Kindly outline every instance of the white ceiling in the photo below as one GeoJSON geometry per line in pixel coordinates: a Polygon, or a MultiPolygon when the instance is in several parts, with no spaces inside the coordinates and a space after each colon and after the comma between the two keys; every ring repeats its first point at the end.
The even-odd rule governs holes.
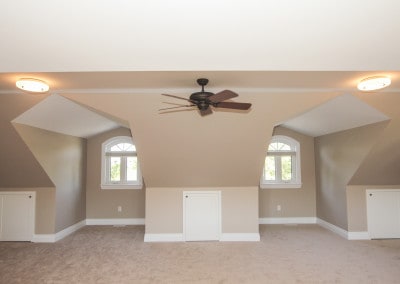
{"type": "Polygon", "coordinates": [[[332,99],[325,103],[303,114],[284,122],[283,126],[308,135],[315,137],[366,125],[387,120],[390,118],[387,116],[355,97],[347,94],[332,99]]]}
{"type": "Polygon", "coordinates": [[[205,0],[201,1],[159,0],[119,0],[115,1],[81,0],[61,1],[46,0],[26,1],[2,0],[0,12],[0,35],[1,41],[0,72],[152,71],[235,70],[316,71],[398,70],[399,66],[400,35],[400,0],[351,0],[322,1],[308,0],[237,0],[205,0]]]}
{"type": "Polygon", "coordinates": [[[51,95],[34,106],[13,120],[12,122],[23,124],[59,133],[65,134],[73,136],[86,138],[124,125],[102,116],[63,97],[58,95],[51,95]]]}
{"type": "MultiPolygon", "coordinates": [[[[394,35],[400,34],[400,0],[347,0],[327,1],[301,0],[297,1],[253,0],[240,1],[222,0],[185,1],[173,0],[125,1],[72,0],[63,2],[48,0],[26,1],[3,0],[0,11],[0,37],[2,42],[0,56],[0,93],[19,93],[14,83],[20,77],[33,77],[47,81],[50,85],[49,98],[22,115],[19,120],[34,126],[78,136],[86,137],[103,130],[98,128],[102,119],[106,128],[115,126],[112,121],[87,110],[53,94],[86,93],[129,93],[145,95],[149,93],[168,93],[186,95],[198,90],[194,79],[205,77],[210,79],[208,91],[217,91],[225,88],[257,95],[286,92],[338,92],[342,94],[356,94],[357,81],[372,75],[386,75],[392,78],[393,84],[382,92],[400,92],[400,56],[400,38],[394,35]],[[73,113],[82,120],[94,123],[86,126],[71,119],[73,113]],[[81,130],[72,130],[79,125],[81,130]]],[[[310,118],[319,122],[309,134],[318,135],[324,129],[336,130],[328,127],[339,110],[349,114],[337,116],[339,129],[359,126],[362,117],[367,122],[383,119],[381,115],[350,97],[343,97],[288,122],[284,125],[304,130],[303,125],[311,125],[310,118]],[[357,115],[348,111],[350,106],[357,111],[357,115]]]]}

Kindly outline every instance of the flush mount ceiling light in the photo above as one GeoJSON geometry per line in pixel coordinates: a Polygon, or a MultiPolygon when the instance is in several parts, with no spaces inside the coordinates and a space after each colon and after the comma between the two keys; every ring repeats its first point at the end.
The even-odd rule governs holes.
{"type": "Polygon", "coordinates": [[[359,90],[364,91],[372,91],[384,88],[390,85],[391,84],[391,80],[389,77],[381,76],[376,76],[372,77],[369,77],[362,80],[360,82],[357,87],[359,90]]]}
{"type": "Polygon", "coordinates": [[[37,93],[43,93],[48,91],[50,86],[43,81],[37,79],[31,78],[24,78],[22,79],[21,79],[16,82],[16,86],[20,89],[25,91],[37,93]]]}

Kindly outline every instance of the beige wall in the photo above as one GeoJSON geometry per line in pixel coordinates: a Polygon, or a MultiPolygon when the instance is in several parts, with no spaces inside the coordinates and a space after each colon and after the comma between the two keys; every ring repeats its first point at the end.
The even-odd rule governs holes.
{"type": "Polygon", "coordinates": [[[183,233],[183,189],[179,188],[146,188],[146,217],[145,221],[146,225],[146,234],[164,234],[183,233]]]}
{"type": "Polygon", "coordinates": [[[36,191],[36,199],[35,234],[55,234],[55,214],[56,216],[55,201],[56,196],[54,184],[32,153],[29,148],[14,127],[11,121],[30,108],[47,96],[41,94],[37,95],[25,94],[0,94],[0,127],[1,131],[0,148],[0,191],[36,191]]]}
{"type": "Polygon", "coordinates": [[[300,144],[301,172],[302,186],[301,188],[293,189],[286,189],[282,188],[278,189],[259,189],[259,214],[260,218],[277,217],[316,217],[316,196],[315,173],[314,144],[314,138],[283,127],[275,127],[273,135],[284,135],[297,140],[300,144]],[[277,205],[281,205],[281,211],[277,211],[277,205]]]}
{"type": "MultiPolygon", "coordinates": [[[[252,109],[245,113],[227,110],[219,110],[210,115],[202,117],[196,110],[159,114],[157,110],[165,99],[159,93],[133,94],[69,94],[64,96],[77,102],[119,118],[128,122],[138,151],[138,157],[146,187],[146,233],[182,233],[182,189],[204,188],[210,190],[224,187],[223,196],[222,226],[224,231],[237,233],[258,232],[258,188],[265,156],[265,148],[269,141],[274,126],[322,103],[338,95],[337,93],[321,93],[317,95],[310,93],[279,93],[279,95],[269,93],[253,95],[242,91],[239,101],[252,103],[252,109]],[[234,188],[246,188],[247,191],[238,193],[234,188]],[[240,199],[246,200],[246,208],[242,203],[240,199]],[[236,212],[235,207],[241,210],[236,212]]],[[[88,185],[88,218],[94,216],[91,203],[93,189],[99,185],[88,185]]],[[[110,211],[116,212],[115,204],[111,205],[106,201],[101,203],[112,207],[110,211]]],[[[175,95],[187,96],[188,94],[175,93],[175,95]]],[[[88,173],[92,171],[100,171],[89,168],[88,173]]],[[[108,211],[103,205],[102,210],[108,211]]],[[[100,182],[99,177],[96,182],[100,182]]]]}
{"type": "Polygon", "coordinates": [[[14,124],[16,129],[30,149],[40,164],[56,186],[55,201],[55,208],[56,212],[55,219],[55,232],[58,232],[85,219],[86,204],[85,199],[86,140],[84,139],[56,133],[24,125],[14,124]]]}
{"type": "Polygon", "coordinates": [[[87,218],[144,218],[145,212],[145,189],[137,190],[102,190],[100,186],[101,184],[101,155],[102,143],[110,138],[117,136],[131,136],[130,130],[126,128],[120,128],[89,138],[87,142],[87,165],[86,196],[86,212],[87,218]],[[117,207],[122,206],[122,212],[118,212],[117,207]]]}
{"type": "MultiPolygon", "coordinates": [[[[93,108],[128,121],[138,150],[138,156],[146,186],[152,187],[237,187],[258,186],[264,160],[265,146],[270,139],[274,125],[314,107],[337,95],[336,93],[313,94],[307,93],[296,93],[262,94],[252,95],[243,91],[238,101],[249,102],[253,104],[252,109],[248,112],[244,113],[226,110],[219,110],[210,115],[202,117],[195,111],[183,111],[160,114],[156,111],[166,99],[158,93],[134,94],[67,94],[66,97],[93,108]]],[[[176,93],[176,95],[188,95],[176,93]]]]}
{"type": "Polygon", "coordinates": [[[183,233],[183,192],[189,190],[189,191],[204,190],[208,191],[217,190],[221,190],[221,205],[222,233],[258,233],[258,187],[234,188],[220,188],[217,187],[213,188],[146,188],[146,234],[172,234],[183,233]]]}
{"type": "Polygon", "coordinates": [[[40,101],[45,97],[44,95],[14,94],[1,94],[0,97],[0,158],[0,187],[5,187],[9,189],[23,187],[53,187],[54,185],[13,126],[11,121],[40,101]]]}
{"type": "Polygon", "coordinates": [[[386,128],[382,131],[377,139],[375,144],[357,171],[352,178],[350,182],[351,185],[387,185],[400,184],[400,146],[400,113],[399,109],[400,101],[400,93],[375,93],[361,96],[366,102],[375,108],[384,113],[390,118],[386,128]]]}
{"type": "Polygon", "coordinates": [[[222,218],[222,233],[259,233],[258,206],[258,187],[236,188],[232,188],[225,188],[221,189],[221,202],[222,210],[221,214],[222,218]]]}
{"type": "Polygon", "coordinates": [[[348,229],[348,218],[346,194],[346,187],[354,174],[369,152],[388,123],[388,121],[374,124],[318,137],[315,140],[316,171],[317,189],[317,217],[323,220],[346,230],[348,229]]]}

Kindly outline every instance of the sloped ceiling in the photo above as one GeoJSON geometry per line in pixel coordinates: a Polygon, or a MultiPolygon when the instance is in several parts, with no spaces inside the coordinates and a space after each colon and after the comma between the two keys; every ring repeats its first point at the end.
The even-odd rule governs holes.
{"type": "Polygon", "coordinates": [[[160,104],[160,93],[150,93],[145,95],[135,94],[63,94],[68,98],[80,103],[121,118],[129,122],[146,186],[151,187],[185,187],[258,186],[266,151],[274,126],[278,122],[287,117],[291,117],[326,101],[337,94],[329,93],[317,95],[306,93],[283,93],[278,96],[267,94],[257,96],[249,93],[241,93],[239,99],[254,104],[249,112],[243,113],[227,111],[217,111],[211,115],[202,117],[195,111],[187,111],[159,114],[156,107],[160,104]],[[287,101],[293,102],[288,106],[287,101]]]}
{"type": "Polygon", "coordinates": [[[14,119],[13,122],[27,125],[55,132],[78,137],[86,138],[123,126],[116,122],[103,116],[98,114],[67,99],[58,95],[51,95],[14,119]]]}
{"type": "Polygon", "coordinates": [[[288,128],[307,135],[315,137],[332,133],[358,127],[378,122],[384,121],[389,119],[389,117],[375,109],[366,103],[351,95],[346,94],[335,98],[303,114],[297,116],[284,122],[282,125],[288,128]]]}

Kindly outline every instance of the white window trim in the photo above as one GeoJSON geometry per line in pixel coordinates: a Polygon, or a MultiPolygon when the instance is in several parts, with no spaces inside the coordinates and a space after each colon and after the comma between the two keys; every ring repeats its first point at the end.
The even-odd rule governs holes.
{"type": "Polygon", "coordinates": [[[118,136],[109,139],[102,143],[102,147],[101,160],[102,161],[101,168],[101,189],[108,190],[113,190],[120,189],[124,190],[135,189],[143,189],[143,180],[140,169],[139,162],[137,168],[137,176],[138,180],[135,182],[128,182],[112,183],[107,180],[108,171],[106,149],[110,144],[127,143],[134,144],[132,138],[127,136],[118,136]]]}
{"type": "MultiPolygon", "coordinates": [[[[300,143],[296,140],[290,137],[281,135],[276,135],[271,138],[270,144],[269,142],[268,147],[273,142],[281,142],[290,145],[294,147],[296,151],[296,159],[295,172],[296,178],[294,181],[286,182],[283,181],[279,182],[273,181],[269,182],[264,179],[264,168],[260,180],[260,188],[265,189],[298,188],[302,188],[301,175],[301,166],[300,147],[300,143]]],[[[269,150],[267,146],[267,151],[269,150]]]]}

